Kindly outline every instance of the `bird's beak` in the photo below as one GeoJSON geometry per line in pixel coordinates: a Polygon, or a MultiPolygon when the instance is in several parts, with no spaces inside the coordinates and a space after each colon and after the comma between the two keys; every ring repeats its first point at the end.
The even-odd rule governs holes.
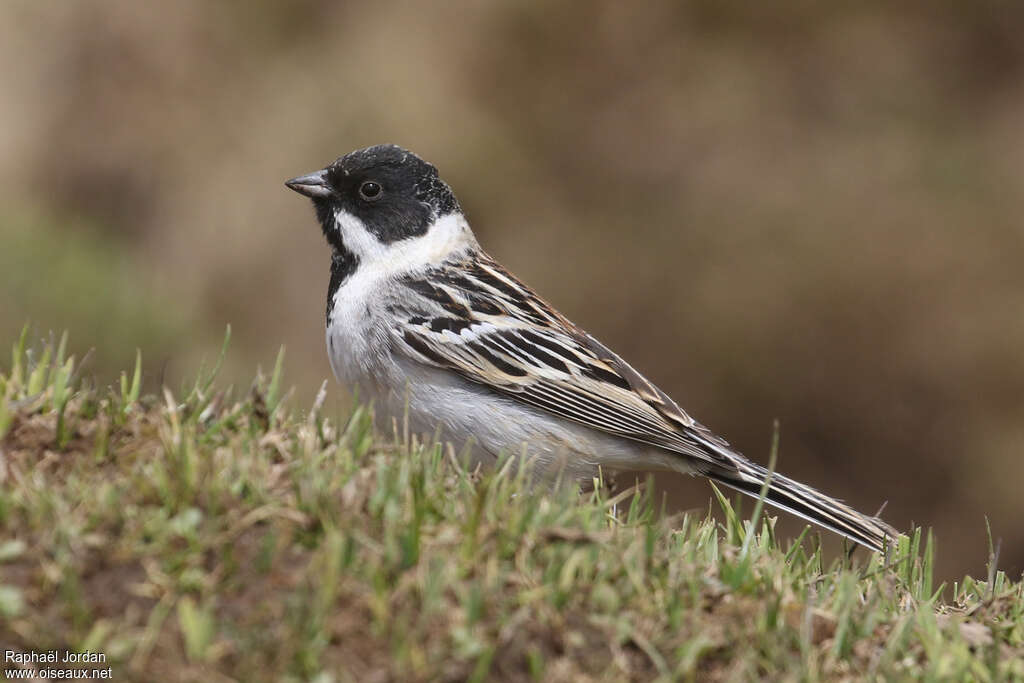
{"type": "Polygon", "coordinates": [[[316,172],[290,179],[284,184],[289,188],[301,194],[311,198],[326,197],[332,192],[328,182],[325,169],[316,172]]]}

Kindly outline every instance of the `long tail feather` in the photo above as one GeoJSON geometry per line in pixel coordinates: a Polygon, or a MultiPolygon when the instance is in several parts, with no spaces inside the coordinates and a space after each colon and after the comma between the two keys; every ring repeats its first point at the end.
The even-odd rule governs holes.
{"type": "Polygon", "coordinates": [[[877,552],[881,552],[887,547],[894,548],[898,532],[882,520],[862,514],[841,502],[800,483],[745,460],[738,460],[736,470],[714,468],[705,474],[713,481],[754,497],[759,497],[769,474],[771,478],[765,497],[765,502],[823,527],[877,552]]]}

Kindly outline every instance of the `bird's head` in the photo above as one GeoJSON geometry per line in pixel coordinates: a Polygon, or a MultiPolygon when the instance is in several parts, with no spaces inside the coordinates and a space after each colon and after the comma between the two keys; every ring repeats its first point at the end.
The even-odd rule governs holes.
{"type": "Polygon", "coordinates": [[[311,198],[326,238],[335,249],[350,252],[360,259],[378,257],[396,243],[425,235],[442,219],[455,214],[461,216],[460,206],[448,185],[440,179],[436,168],[413,153],[394,145],[377,145],[349,153],[339,158],[322,170],[288,180],[286,187],[311,198]]]}

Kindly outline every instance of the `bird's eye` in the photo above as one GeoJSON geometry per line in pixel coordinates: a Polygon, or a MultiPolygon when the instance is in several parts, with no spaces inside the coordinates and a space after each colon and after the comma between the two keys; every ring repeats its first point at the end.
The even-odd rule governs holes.
{"type": "Polygon", "coordinates": [[[379,183],[372,181],[366,181],[361,184],[359,191],[361,198],[367,201],[374,201],[382,197],[383,189],[379,183]]]}

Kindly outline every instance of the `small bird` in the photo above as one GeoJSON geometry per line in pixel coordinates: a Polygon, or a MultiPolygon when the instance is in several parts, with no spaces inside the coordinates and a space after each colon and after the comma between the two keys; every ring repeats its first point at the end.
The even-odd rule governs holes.
{"type": "Polygon", "coordinates": [[[456,445],[471,444],[476,459],[495,459],[502,453],[527,453],[546,475],[564,474],[588,482],[599,470],[663,470],[700,475],[754,497],[767,485],[765,501],[878,552],[893,544],[898,532],[878,518],[865,515],[805,485],[753,463],[696,420],[618,355],[557,311],[481,249],[454,194],[433,165],[396,145],[379,145],[347,153],[322,170],[288,180],[285,186],[310,198],[332,253],[326,313],[326,341],[331,368],[339,381],[357,388],[361,397],[372,400],[379,420],[406,420],[415,433],[438,433],[456,445]]]}

